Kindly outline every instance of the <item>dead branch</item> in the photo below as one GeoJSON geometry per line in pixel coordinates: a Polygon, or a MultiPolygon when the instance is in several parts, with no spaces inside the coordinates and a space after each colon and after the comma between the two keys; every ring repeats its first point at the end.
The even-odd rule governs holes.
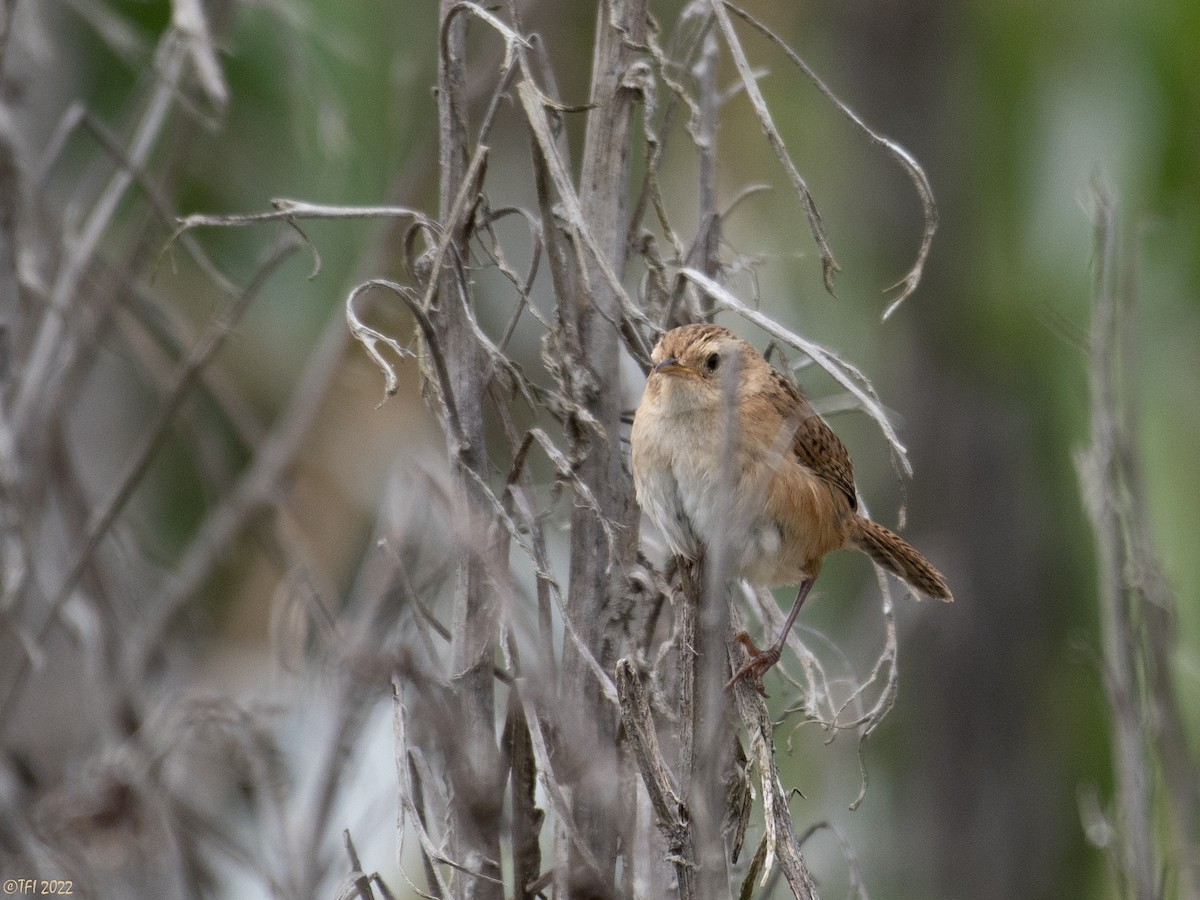
{"type": "Polygon", "coordinates": [[[1142,481],[1132,355],[1136,291],[1120,239],[1116,202],[1100,187],[1094,194],[1097,265],[1089,365],[1091,404],[1091,443],[1077,458],[1081,490],[1096,536],[1099,565],[1099,596],[1104,656],[1104,686],[1109,699],[1116,788],[1112,827],[1116,839],[1112,848],[1114,866],[1129,896],[1144,900],[1161,896],[1160,873],[1163,866],[1177,871],[1185,897],[1200,888],[1200,868],[1195,851],[1200,841],[1196,813],[1200,806],[1200,770],[1189,748],[1170,663],[1175,630],[1167,624],[1175,615],[1176,603],[1163,576],[1148,525],[1142,481]],[[1161,848],[1155,834],[1157,795],[1165,798],[1171,818],[1169,849],[1161,848]],[[1161,786],[1156,785],[1155,764],[1161,766],[1161,786]]]}

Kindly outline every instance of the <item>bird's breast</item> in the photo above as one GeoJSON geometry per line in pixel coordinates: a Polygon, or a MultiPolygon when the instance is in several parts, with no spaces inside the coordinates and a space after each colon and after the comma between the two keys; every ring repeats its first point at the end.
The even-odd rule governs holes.
{"type": "Polygon", "coordinates": [[[631,439],[634,482],[639,505],[660,531],[673,553],[694,559],[699,555],[703,536],[699,529],[700,523],[706,520],[703,502],[699,496],[702,481],[707,481],[692,453],[687,452],[686,441],[694,438],[685,418],[664,416],[642,406],[635,417],[631,439]]]}
{"type": "Polygon", "coordinates": [[[695,560],[703,549],[724,546],[737,575],[761,585],[794,583],[813,572],[822,555],[840,544],[840,517],[835,497],[828,484],[796,461],[785,434],[780,441],[741,446],[738,440],[728,441],[709,416],[657,415],[639,408],[631,436],[633,471],[637,500],[675,553],[695,560]]]}

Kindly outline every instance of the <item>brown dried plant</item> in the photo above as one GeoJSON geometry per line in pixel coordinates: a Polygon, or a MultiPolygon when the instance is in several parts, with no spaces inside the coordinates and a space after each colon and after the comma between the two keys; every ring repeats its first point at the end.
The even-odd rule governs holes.
{"type": "MultiPolygon", "coordinates": [[[[82,775],[51,791],[34,770],[21,792],[30,813],[2,826],[2,852],[41,871],[126,872],[119,847],[168,852],[171,874],[141,863],[136,883],[195,897],[210,890],[214,859],[236,862],[280,897],[314,897],[340,877],[339,897],[395,896],[382,877],[367,874],[338,804],[373,708],[390,702],[396,772],[375,774],[400,807],[396,839],[408,888],[424,897],[767,897],[781,877],[797,899],[817,896],[801,845],[826,822],[794,823],[775,750],[781,723],[856,733],[860,748],[895,702],[897,637],[889,585],[880,575],[880,651],[863,678],[837,649],[797,633],[779,670],[795,700],[777,723],[752,690],[723,695],[729,635],[751,617],[773,632],[782,617],[771,595],[725,585],[720,566],[668,561],[642,549],[625,448],[635,375],[662,329],[727,312],[820,366],[877,425],[904,473],[908,459],[872,387],[852,364],[779,324],[741,297],[739,276],[755,263],[726,255],[722,222],[753,190],[718,208],[718,123],[731,97],[747,101],[810,230],[830,292],[839,267],[812,194],[775,123],[742,39],[758,34],[909,175],[925,214],[918,253],[887,312],[916,289],[937,220],[924,172],[902,147],[870,130],[766,24],[732,2],[692,0],[663,28],[646,0],[600,2],[588,98],[575,107],[557,92],[552,49],[524,28],[519,4],[442,0],[437,35],[437,213],[402,206],[343,207],[280,199],[268,213],[180,218],[167,242],[228,298],[201,336],[168,319],[151,280],[165,222],[177,221],[157,149],[177,104],[219,113],[228,99],[214,39],[225,17],[193,0],[178,0],[155,55],[156,78],[137,128],[123,140],[82,109],[64,118],[42,179],[66,143],[90,134],[113,173],[82,216],[74,239],[22,270],[18,251],[34,240],[28,194],[3,159],[0,273],[13,366],[1,414],[4,642],[9,646],[0,681],[0,729],[35,697],[74,689],[41,665],[47,646],[69,640],[100,659],[99,691],[107,703],[76,748],[82,775]],[[382,503],[375,538],[349,588],[334,586],[293,524],[289,483],[299,448],[316,422],[352,336],[383,371],[388,396],[401,390],[404,361],[416,358],[422,391],[444,434],[448,473],[419,475],[421,519],[398,522],[382,503]],[[256,534],[284,572],[275,618],[304,621],[311,658],[334,686],[325,747],[303,790],[291,783],[272,710],[183,695],[160,676],[176,627],[239,539],[256,534]],[[388,259],[363,264],[396,275],[362,280],[312,352],[288,404],[270,427],[258,425],[213,358],[281,261],[308,244],[302,222],[366,217],[392,222],[388,259]],[[206,427],[192,401],[199,395],[219,409],[250,453],[168,573],[123,566],[119,536],[127,505],[170,435],[206,427]],[[163,353],[176,363],[122,475],[98,501],[81,488],[63,413],[93,371],[99,337],[113,332],[151,367],[163,353]],[[236,287],[204,253],[195,230],[274,223],[289,227],[247,287],[236,287]],[[491,197],[514,192],[511,168],[494,174],[491,144],[526,139],[524,205],[495,205],[491,197]],[[102,255],[98,248],[131,192],[146,204],[143,240],[102,255]],[[250,835],[203,785],[244,786],[250,835]],[[665,173],[682,160],[696,165],[695,199],[667,192],[665,173]],[[541,354],[530,360],[513,347],[539,340],[541,354]],[[397,306],[413,333],[395,328],[397,306]],[[733,84],[717,84],[725,59],[733,84]]],[[[20,781],[23,761],[9,752],[9,780],[20,781]]]]}

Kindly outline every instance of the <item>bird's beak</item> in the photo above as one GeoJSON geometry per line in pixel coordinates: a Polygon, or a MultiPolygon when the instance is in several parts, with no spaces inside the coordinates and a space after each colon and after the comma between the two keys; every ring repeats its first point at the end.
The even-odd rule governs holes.
{"type": "Polygon", "coordinates": [[[676,357],[669,357],[664,359],[654,366],[651,374],[658,373],[666,375],[693,376],[697,374],[693,369],[680,363],[676,357]]]}

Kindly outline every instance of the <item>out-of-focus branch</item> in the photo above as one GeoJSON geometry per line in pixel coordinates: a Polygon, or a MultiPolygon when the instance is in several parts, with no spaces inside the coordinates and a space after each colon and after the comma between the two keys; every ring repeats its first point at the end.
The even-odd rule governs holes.
{"type": "MultiPolygon", "coordinates": [[[[617,663],[617,685],[624,727],[656,817],[656,824],[666,843],[668,860],[675,864],[680,900],[692,900],[701,895],[698,880],[701,875],[697,865],[689,810],[683,803],[662,753],[651,714],[638,673],[627,658],[617,663]]],[[[681,704],[680,715],[686,720],[692,716],[691,702],[686,697],[681,704]]]]}
{"type": "Polygon", "coordinates": [[[1128,895],[1136,900],[1154,900],[1160,896],[1159,876],[1164,863],[1181,881],[1180,896],[1195,896],[1200,886],[1200,858],[1196,815],[1200,805],[1200,768],[1188,744],[1170,663],[1175,637],[1175,601],[1167,585],[1150,536],[1137,435],[1136,390],[1132,383],[1136,292],[1119,235],[1117,206],[1111,197],[1098,189],[1095,199],[1097,269],[1090,346],[1091,443],[1077,459],[1083,496],[1095,532],[1099,562],[1099,597],[1104,658],[1104,683],[1111,709],[1116,802],[1112,815],[1114,865],[1128,895]],[[1173,844],[1165,849],[1156,842],[1158,796],[1167,803],[1173,844]],[[1155,786],[1155,761],[1163,784],[1155,786]]]}
{"type": "MultiPolygon", "coordinates": [[[[73,556],[64,576],[50,597],[48,608],[36,636],[36,645],[41,646],[58,621],[61,608],[73,591],[96,549],[131,496],[173,423],[180,408],[204,368],[210,361],[263,286],[278,267],[298,247],[294,241],[289,240],[282,243],[258,272],[255,279],[207,331],[185,361],[155,419],[146,430],[138,447],[131,453],[129,464],[110,496],[93,514],[82,543],[73,556]]],[[[22,658],[12,682],[0,700],[0,731],[4,727],[13,705],[20,695],[31,664],[31,656],[27,653],[22,658]]]]}
{"type": "Polygon", "coordinates": [[[77,290],[88,263],[113,219],[118,207],[135,180],[135,172],[143,166],[155,146],[178,99],[187,50],[179,35],[172,31],[165,35],[160,43],[161,63],[158,82],[139,123],[126,156],[127,164],[117,170],[89,214],[77,236],[69,242],[69,251],[56,279],[26,362],[13,409],[13,419],[23,441],[30,442],[33,450],[48,426],[43,417],[57,407],[53,399],[60,388],[64,357],[72,351],[72,342],[67,339],[66,317],[77,300],[77,290]]]}

